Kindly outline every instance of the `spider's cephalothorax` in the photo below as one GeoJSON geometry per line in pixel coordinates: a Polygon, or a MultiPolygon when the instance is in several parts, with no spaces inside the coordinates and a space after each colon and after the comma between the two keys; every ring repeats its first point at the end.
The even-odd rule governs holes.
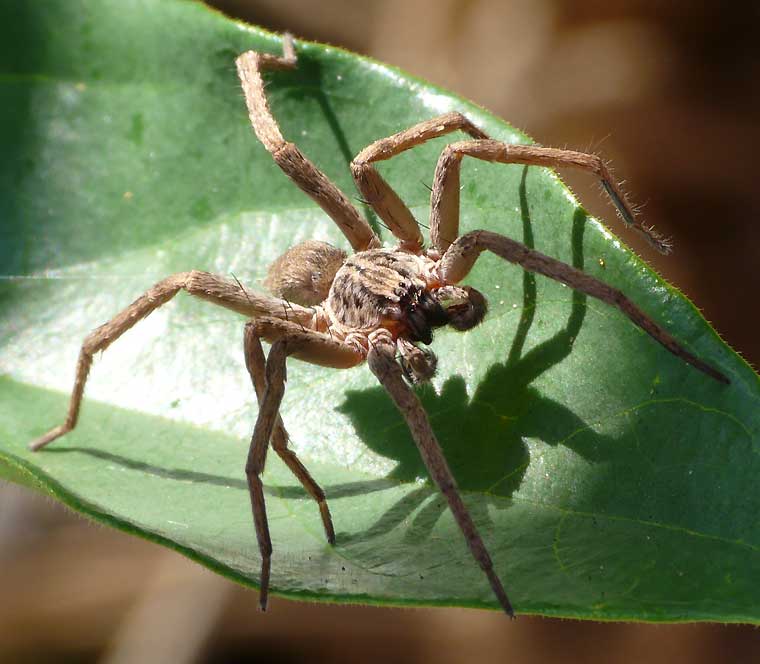
{"type": "Polygon", "coordinates": [[[325,306],[331,319],[338,328],[367,334],[381,327],[389,330],[395,337],[402,336],[412,341],[420,341],[428,345],[432,340],[432,328],[444,325],[448,322],[445,312],[431,292],[435,280],[430,271],[434,264],[429,259],[403,251],[390,249],[373,249],[352,255],[336,272],[325,306]]]}
{"type": "Polygon", "coordinates": [[[75,427],[92,359],[140,320],[182,291],[250,317],[244,329],[245,360],[260,406],[245,467],[261,561],[260,605],[266,608],[272,550],[261,474],[270,444],[318,505],[328,543],[335,544],[335,534],[325,494],[292,449],[279,411],[285,388],[286,360],[290,356],[321,366],[344,370],[366,362],[405,418],[431,477],[444,495],[472,553],[502,608],[511,616],[513,610],[490,555],[458,491],[456,483],[420,401],[408,384],[430,380],[436,369],[436,357],[428,348],[435,328],[447,325],[467,331],[482,321],[487,309],[485,297],[472,287],[460,285],[484,250],[524,269],[558,281],[614,307],[673,354],[724,385],[730,379],[687,349],[620,291],[586,273],[487,229],[459,234],[460,169],[464,157],[506,164],[579,167],[598,176],[624,221],[645,236],[658,249],[667,254],[670,245],[638,221],[600,158],[594,155],[533,145],[521,145],[492,140],[462,113],[450,112],[374,142],[357,155],[350,167],[363,198],[398,241],[397,248],[383,249],[376,233],[349,200],[295,145],[284,139],[268,105],[262,75],[264,68],[291,69],[297,65],[293,40],[286,35],[282,57],[249,51],[236,60],[253,130],[280,168],[332,218],[355,251],[352,256],[323,242],[309,241],[298,244],[273,263],[265,284],[276,297],[262,296],[222,277],[197,270],[172,275],[159,282],[112,319],[92,332],[82,345],[66,421],[30,443],[33,450],[39,450],[75,427]],[[435,169],[431,196],[430,247],[425,249],[422,233],[411,211],[375,169],[375,163],[453,131],[463,131],[471,139],[446,145],[435,169]],[[263,354],[262,338],[272,344],[268,357],[263,354]]]}

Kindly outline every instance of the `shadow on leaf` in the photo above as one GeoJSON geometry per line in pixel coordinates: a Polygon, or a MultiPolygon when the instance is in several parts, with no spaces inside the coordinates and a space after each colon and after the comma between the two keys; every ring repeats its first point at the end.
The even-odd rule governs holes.
{"type": "MultiPolygon", "coordinates": [[[[535,275],[525,272],[523,276],[523,306],[516,333],[506,360],[491,367],[471,397],[467,395],[465,380],[460,376],[449,377],[438,394],[431,385],[422,386],[417,392],[461,490],[508,498],[519,488],[530,462],[530,454],[526,439],[537,439],[552,445],[565,441],[569,433],[585,429],[588,433],[565,443],[586,459],[598,460],[604,457],[610,441],[593,433],[584,422],[565,406],[542,395],[532,384],[542,373],[559,363],[569,355],[585,318],[586,295],[573,291],[567,323],[561,331],[524,354],[524,349],[537,307],[535,275]]],[[[345,401],[338,409],[350,417],[359,437],[376,453],[399,462],[387,478],[398,482],[413,482],[428,475],[406,423],[381,386],[369,390],[349,392],[345,401]]],[[[446,500],[427,483],[408,493],[363,534],[341,534],[343,538],[362,540],[386,533],[408,518],[433,494],[436,498],[417,512],[407,536],[407,540],[420,541],[427,536],[446,507],[446,500]]],[[[587,215],[579,208],[573,217],[572,238],[573,266],[583,270],[583,236],[587,215]]],[[[531,248],[534,244],[525,186],[527,168],[519,186],[524,243],[531,248]]],[[[472,501],[470,508],[476,521],[487,522],[486,501],[472,501]]],[[[325,489],[330,496],[336,487],[325,489]]]]}

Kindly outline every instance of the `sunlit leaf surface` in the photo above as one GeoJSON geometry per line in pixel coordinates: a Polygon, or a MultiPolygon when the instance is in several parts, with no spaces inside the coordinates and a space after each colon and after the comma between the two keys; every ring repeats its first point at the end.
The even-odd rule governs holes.
{"type": "MultiPolygon", "coordinates": [[[[43,452],[31,454],[25,444],[63,419],[79,346],[84,336],[164,275],[195,268],[231,275],[259,289],[268,263],[294,242],[313,237],[346,246],[335,226],[281,174],[250,129],[234,71],[234,56],[248,48],[278,52],[279,40],[190,3],[169,1],[53,0],[42,2],[3,1],[0,13],[0,474],[46,492],[98,520],[166,544],[245,584],[257,585],[259,562],[242,465],[257,409],[242,361],[242,319],[182,294],[122,338],[95,363],[79,428],[43,452]]],[[[694,352],[726,371],[733,383],[726,388],[671,356],[617,312],[543,278],[533,278],[491,256],[483,258],[469,278],[491,301],[488,322],[466,334],[439,332],[434,345],[441,367],[432,387],[419,392],[462,490],[519,612],[613,619],[755,621],[760,618],[759,379],[715,334],[689,302],[657,277],[596,221],[589,218],[555,176],[546,170],[468,162],[462,180],[463,229],[486,228],[505,233],[620,287],[694,352]]],[[[495,607],[495,599],[438,494],[424,480],[424,469],[404,424],[365,366],[341,373],[291,361],[283,413],[296,449],[328,493],[339,537],[335,549],[325,543],[316,507],[273,453],[265,477],[274,549],[272,590],[289,596],[338,601],[495,607]]],[[[461,109],[495,138],[521,142],[528,139],[481,109],[387,67],[332,48],[300,43],[298,72],[273,74],[267,91],[285,132],[351,196],[356,195],[347,167],[353,154],[377,138],[450,109],[461,109]]],[[[382,171],[425,222],[433,169],[441,140],[382,164],[382,171]]]]}

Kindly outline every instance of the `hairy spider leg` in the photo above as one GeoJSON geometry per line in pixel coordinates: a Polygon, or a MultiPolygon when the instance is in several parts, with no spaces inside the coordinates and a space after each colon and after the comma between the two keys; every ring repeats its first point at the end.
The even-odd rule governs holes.
{"type": "Polygon", "coordinates": [[[473,140],[457,142],[447,145],[440,156],[435,171],[431,201],[430,227],[433,246],[443,253],[459,235],[459,216],[460,174],[462,157],[468,156],[487,161],[508,164],[519,164],[549,167],[574,167],[592,173],[598,177],[624,222],[645,237],[650,244],[663,254],[668,254],[671,250],[670,243],[636,217],[622,190],[612,177],[604,161],[598,155],[542,146],[510,144],[494,140],[473,140]]]}
{"type": "MultiPolygon", "coordinates": [[[[273,429],[271,440],[273,448],[299,480],[306,491],[317,502],[327,539],[330,544],[335,544],[335,534],[331,516],[324,492],[294,452],[288,447],[289,437],[279,413],[273,429]]],[[[260,407],[266,390],[266,361],[260,338],[256,333],[256,325],[246,324],[244,335],[244,345],[246,365],[254,387],[260,407]]]]}
{"type": "Polygon", "coordinates": [[[401,247],[419,254],[424,244],[419,225],[407,206],[376,170],[374,162],[386,160],[427,141],[458,130],[465,132],[475,139],[488,139],[487,135],[478,128],[460,112],[451,112],[423,122],[385,138],[379,139],[362,150],[352,161],[351,170],[358,187],[363,196],[391,231],[401,242],[401,247]]]}
{"type": "Polygon", "coordinates": [[[461,236],[449,247],[439,262],[439,276],[447,283],[457,283],[466,277],[479,256],[484,250],[488,250],[506,260],[519,265],[524,269],[564,283],[576,290],[596,298],[618,309],[636,325],[647,333],[673,354],[721,383],[730,384],[730,380],[725,375],[683,348],[676,339],[641,310],[621,291],[569,265],[531,249],[513,239],[488,231],[482,230],[471,232],[461,236]]]}
{"type": "Polygon", "coordinates": [[[379,239],[366,221],[348,199],[293,143],[285,141],[269,106],[265,93],[262,71],[266,69],[293,69],[298,65],[291,34],[283,37],[283,57],[249,51],[242,54],[236,59],[238,73],[244,93],[250,121],[256,135],[284,173],[321,207],[338,226],[356,252],[380,246],[379,239]]]}
{"type": "Polygon", "coordinates": [[[370,368],[390,396],[405,419],[425,465],[431,477],[444,496],[473,556],[487,577],[492,589],[503,609],[510,617],[514,617],[514,611],[502,584],[494,569],[492,560],[480,535],[459,493],[456,482],[430,424],[426,413],[417,396],[403,378],[401,368],[395,358],[395,344],[381,337],[370,348],[367,359],[370,368]]]}
{"type": "MultiPolygon", "coordinates": [[[[170,276],[157,283],[113,318],[87,336],[82,345],[76,369],[76,377],[65,422],[30,443],[29,447],[35,452],[73,429],[77,423],[84,390],[94,354],[104,350],[139,321],[173,298],[180,290],[250,317],[264,315],[277,316],[282,310],[282,300],[254,293],[237,284],[212,274],[199,271],[191,271],[170,276]]],[[[289,313],[292,319],[307,326],[312,321],[312,310],[296,305],[289,313]]]]}
{"type": "Polygon", "coordinates": [[[336,340],[325,334],[301,328],[296,324],[273,318],[260,318],[246,324],[246,362],[259,399],[260,406],[250,445],[245,471],[249,488],[254,522],[261,557],[260,606],[263,611],[267,608],[272,547],[268,524],[261,476],[263,472],[270,438],[278,453],[306,488],[318,502],[329,541],[334,542],[331,520],[323,492],[292,452],[286,448],[287,437],[278,411],[285,391],[287,356],[292,356],[314,364],[336,368],[349,368],[364,361],[364,354],[351,345],[336,340]],[[256,347],[259,337],[272,343],[264,369],[263,382],[260,370],[263,357],[260,344],[256,347]]]}

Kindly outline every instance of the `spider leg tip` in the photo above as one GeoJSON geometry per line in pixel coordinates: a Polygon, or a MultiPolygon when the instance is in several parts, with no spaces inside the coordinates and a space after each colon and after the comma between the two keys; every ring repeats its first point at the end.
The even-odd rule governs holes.
{"type": "Polygon", "coordinates": [[[65,429],[62,427],[58,427],[28,443],[28,449],[33,452],[36,452],[48,445],[48,444],[62,435],[68,432],[69,429],[65,429]]]}

